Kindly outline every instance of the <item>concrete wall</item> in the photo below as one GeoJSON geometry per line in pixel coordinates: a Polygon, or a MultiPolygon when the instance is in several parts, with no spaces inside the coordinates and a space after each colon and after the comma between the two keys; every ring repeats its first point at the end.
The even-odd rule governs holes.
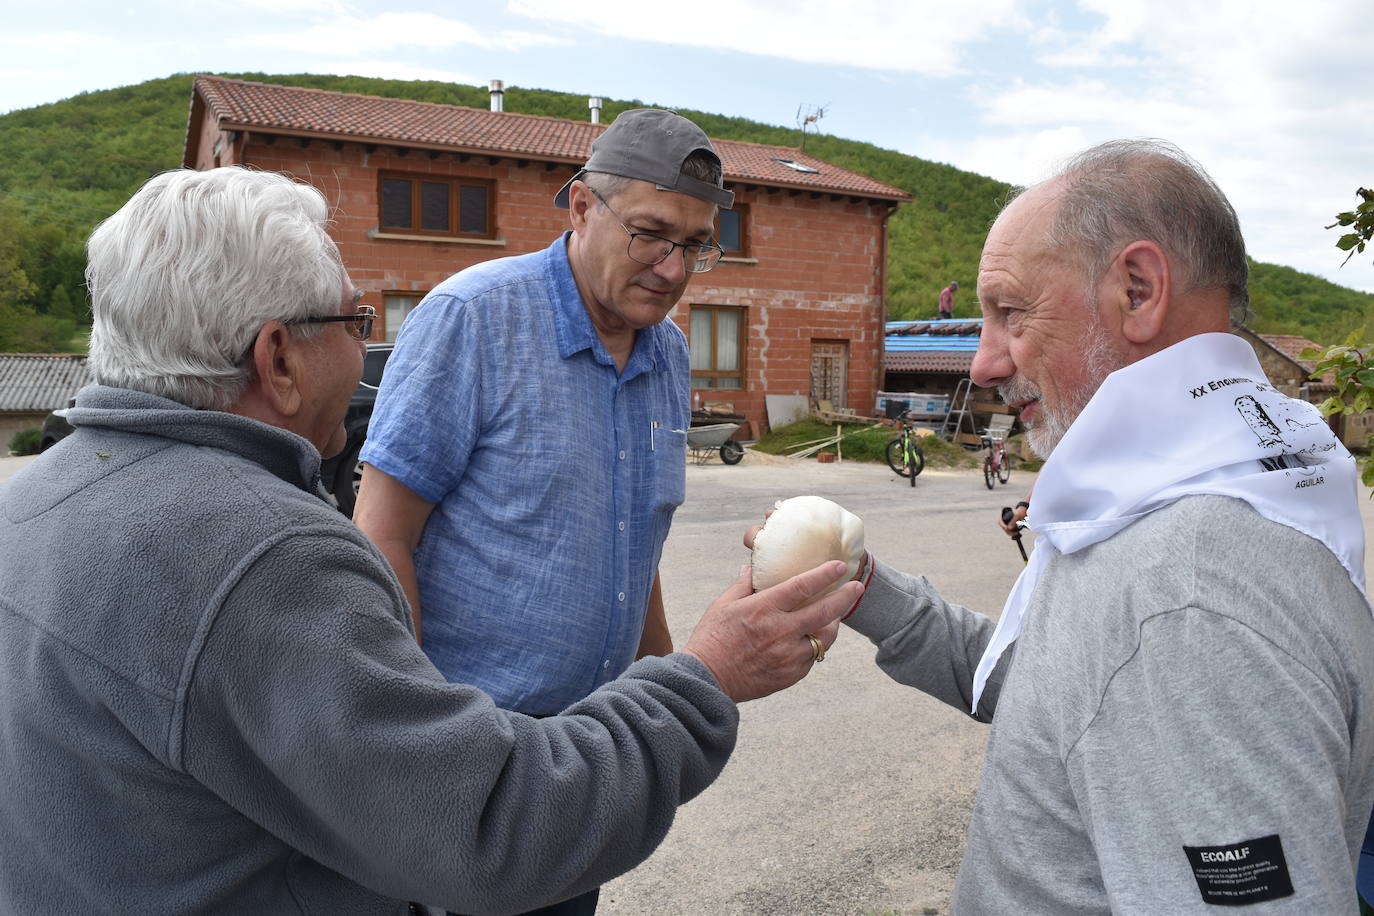
{"type": "Polygon", "coordinates": [[[46,416],[46,412],[7,412],[0,415],[0,455],[8,454],[8,446],[11,438],[19,431],[32,428],[41,428],[43,421],[46,416]]]}

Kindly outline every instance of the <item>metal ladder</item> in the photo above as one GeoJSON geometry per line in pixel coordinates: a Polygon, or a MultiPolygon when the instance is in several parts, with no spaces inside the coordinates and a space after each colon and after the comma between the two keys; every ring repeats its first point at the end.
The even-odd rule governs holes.
{"type": "Polygon", "coordinates": [[[956,442],[959,433],[963,430],[965,417],[968,419],[969,432],[976,435],[969,406],[973,384],[970,377],[960,378],[951,400],[951,408],[944,418],[939,433],[942,438],[952,443],[956,442]]]}

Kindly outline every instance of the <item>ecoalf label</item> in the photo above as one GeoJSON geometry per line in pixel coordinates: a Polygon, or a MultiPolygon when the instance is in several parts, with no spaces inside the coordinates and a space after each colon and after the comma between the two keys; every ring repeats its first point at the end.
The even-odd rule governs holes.
{"type": "Polygon", "coordinates": [[[1278,834],[1224,846],[1197,847],[1183,846],[1203,899],[1207,904],[1241,906],[1281,898],[1294,893],[1278,834]]]}

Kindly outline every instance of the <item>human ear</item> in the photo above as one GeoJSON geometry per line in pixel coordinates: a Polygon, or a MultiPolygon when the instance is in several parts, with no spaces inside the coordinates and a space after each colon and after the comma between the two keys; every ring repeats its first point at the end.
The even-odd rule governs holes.
{"type": "Polygon", "coordinates": [[[270,321],[260,330],[253,347],[252,358],[257,376],[256,383],[260,394],[279,415],[293,417],[301,408],[303,399],[300,385],[306,369],[302,348],[307,342],[294,337],[280,321],[270,321]]]}
{"type": "Polygon", "coordinates": [[[1118,290],[1116,298],[1121,314],[1122,335],[1131,343],[1139,345],[1149,344],[1157,338],[1163,330],[1171,300],[1171,278],[1167,256],[1158,244],[1148,241],[1136,241],[1126,246],[1114,261],[1110,273],[1118,290]]]}
{"type": "Polygon", "coordinates": [[[596,201],[588,186],[581,179],[573,182],[569,189],[569,196],[568,205],[571,223],[573,229],[580,232],[586,225],[588,213],[596,201]]]}

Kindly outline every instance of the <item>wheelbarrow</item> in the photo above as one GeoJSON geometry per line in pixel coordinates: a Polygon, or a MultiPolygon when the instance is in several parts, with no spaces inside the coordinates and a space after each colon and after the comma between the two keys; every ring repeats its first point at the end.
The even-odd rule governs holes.
{"type": "Polygon", "coordinates": [[[723,463],[733,466],[742,460],[744,453],[743,445],[731,438],[739,427],[739,422],[696,426],[688,429],[686,434],[688,450],[697,464],[704,464],[714,452],[718,452],[723,463]]]}

